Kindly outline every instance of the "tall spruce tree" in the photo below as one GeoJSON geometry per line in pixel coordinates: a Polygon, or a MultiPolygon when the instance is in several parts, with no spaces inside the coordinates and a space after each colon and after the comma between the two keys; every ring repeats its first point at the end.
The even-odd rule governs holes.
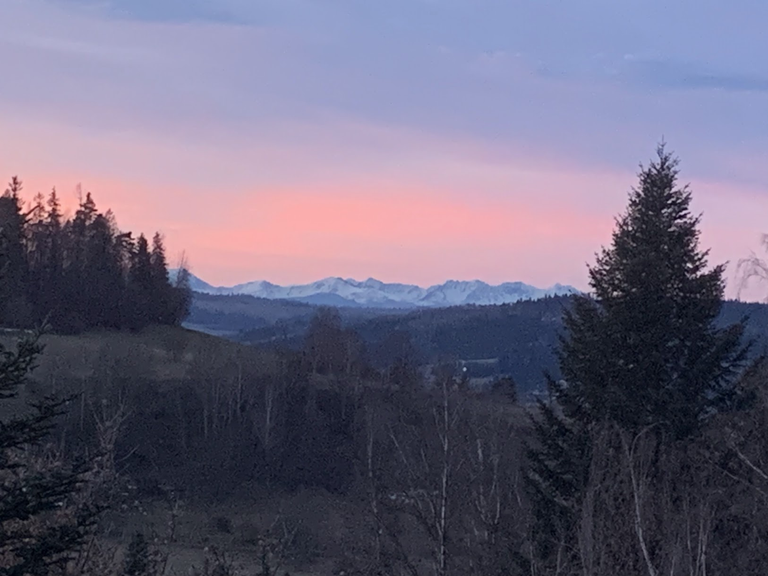
{"type": "Polygon", "coordinates": [[[0,325],[15,327],[24,327],[31,320],[31,310],[27,295],[27,288],[29,269],[26,251],[27,216],[23,210],[23,204],[20,194],[23,187],[21,182],[17,177],[13,177],[5,193],[0,196],[0,325]]]}
{"type": "Polygon", "coordinates": [[[153,307],[151,255],[148,242],[142,233],[138,238],[130,258],[130,267],[128,288],[133,308],[133,315],[131,321],[131,327],[137,329],[152,324],[153,307]]]}
{"type": "Polygon", "coordinates": [[[85,285],[84,290],[87,305],[85,311],[88,325],[115,328],[120,327],[120,313],[124,290],[124,277],[118,245],[115,239],[118,233],[112,214],[109,210],[106,214],[97,214],[88,227],[88,240],[86,248],[86,267],[84,271],[85,285]]]}
{"type": "Polygon", "coordinates": [[[45,197],[39,193],[34,198],[34,203],[28,217],[26,238],[27,244],[26,252],[29,272],[28,296],[36,310],[45,286],[44,270],[46,237],[45,230],[45,197]]]}
{"type": "Polygon", "coordinates": [[[627,212],[618,220],[611,247],[603,249],[589,275],[594,298],[580,297],[565,319],[568,336],[561,341],[560,360],[563,382],[555,385],[555,395],[566,416],[585,423],[608,419],[628,429],[657,423],[665,426],[679,439],[695,433],[704,418],[733,403],[735,390],[732,385],[737,371],[742,367],[746,350],[741,344],[743,323],[720,330],[713,324],[720,311],[724,295],[723,264],[708,270],[708,251],[699,250],[699,217],[690,214],[691,190],[678,186],[678,161],[661,144],[657,151],[657,159],[639,173],[639,187],[631,192],[627,212]]]}
{"type": "Polygon", "coordinates": [[[49,195],[47,201],[47,210],[43,226],[44,235],[42,267],[41,275],[42,283],[38,300],[36,304],[39,319],[48,318],[52,326],[59,326],[61,321],[64,284],[63,280],[64,266],[64,244],[62,236],[62,215],[60,202],[55,187],[49,195]]]}
{"type": "Polygon", "coordinates": [[[597,425],[608,423],[631,432],[653,425],[674,441],[694,436],[706,418],[736,403],[734,380],[745,359],[746,349],[741,343],[743,323],[719,330],[714,325],[724,295],[723,265],[708,269],[707,252],[699,250],[699,217],[690,214],[691,190],[678,185],[678,161],[661,144],[656,159],[640,171],[638,188],[631,190],[627,212],[618,219],[611,246],[603,249],[589,273],[592,295],[577,296],[565,316],[566,334],[562,337],[559,358],[562,380],[549,379],[551,402],[541,401],[534,425],[538,442],[530,452],[530,476],[540,557],[577,550],[574,532],[583,488],[588,481],[591,453],[590,432],[597,425]]]}
{"type": "Polygon", "coordinates": [[[150,266],[151,282],[154,298],[150,318],[152,322],[162,324],[173,324],[172,318],[173,312],[171,303],[172,295],[172,286],[170,282],[168,271],[164,245],[161,234],[158,232],[153,236],[150,254],[150,266]]]}

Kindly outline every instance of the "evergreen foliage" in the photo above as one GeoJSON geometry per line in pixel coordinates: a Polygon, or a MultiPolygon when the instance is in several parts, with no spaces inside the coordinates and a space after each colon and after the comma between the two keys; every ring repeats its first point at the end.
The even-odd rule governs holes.
{"type": "Polygon", "coordinates": [[[631,192],[627,212],[618,220],[610,248],[604,248],[589,272],[592,295],[577,296],[564,318],[566,333],[561,339],[559,354],[560,380],[548,379],[552,402],[539,401],[539,415],[534,422],[538,446],[529,451],[531,491],[539,533],[540,554],[544,557],[557,553],[552,546],[558,543],[567,554],[576,554],[576,515],[589,474],[592,432],[605,423],[634,434],[650,426],[672,441],[694,437],[708,417],[737,405],[735,375],[743,367],[747,348],[741,345],[743,322],[720,330],[714,325],[723,301],[723,265],[707,269],[707,251],[699,250],[699,219],[690,213],[691,191],[677,185],[678,161],[661,145],[653,162],[639,173],[639,187],[631,192]]]}
{"type": "MultiPolygon", "coordinates": [[[[31,410],[26,413],[0,421],[0,576],[21,576],[29,574],[44,576],[65,565],[78,550],[88,534],[99,510],[77,498],[85,481],[83,468],[44,458],[40,455],[41,444],[52,428],[66,401],[46,398],[29,406],[31,410]]],[[[15,351],[6,349],[0,344],[0,401],[7,405],[14,402],[35,365],[36,357],[42,350],[36,339],[20,340],[15,351]]]]}
{"type": "Polygon", "coordinates": [[[15,176],[0,202],[0,326],[26,328],[46,321],[58,332],[76,332],[95,327],[139,329],[150,324],[178,325],[189,312],[190,292],[182,273],[174,284],[169,279],[165,250],[161,235],[155,234],[151,246],[143,234],[134,240],[132,233],[119,231],[112,211],[100,213],[90,192],[81,200],[73,217],[65,221],[56,189],[46,199],[38,193],[28,210],[21,197],[22,184],[15,176]]]}
{"type": "Polygon", "coordinates": [[[567,416],[586,423],[608,419],[630,429],[657,423],[665,424],[679,438],[694,433],[704,417],[733,402],[735,371],[742,366],[746,351],[741,345],[742,323],[720,330],[713,324],[720,311],[724,294],[723,264],[707,270],[708,251],[699,251],[699,218],[690,214],[691,191],[677,186],[678,162],[661,145],[658,150],[658,159],[640,173],[640,187],[631,193],[627,213],[618,221],[611,248],[604,249],[589,273],[595,299],[577,298],[577,305],[564,316],[569,337],[561,341],[560,366],[566,385],[558,388],[557,397],[567,416]]]}

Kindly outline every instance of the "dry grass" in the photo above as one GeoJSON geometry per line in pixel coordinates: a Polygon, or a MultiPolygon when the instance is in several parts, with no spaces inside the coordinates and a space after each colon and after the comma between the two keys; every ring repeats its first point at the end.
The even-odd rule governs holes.
{"type": "MultiPolygon", "coordinates": [[[[163,327],[153,327],[138,333],[110,331],[98,331],[74,336],[46,335],[40,340],[46,349],[39,359],[39,365],[33,374],[32,380],[50,383],[55,391],[57,381],[77,379],[84,380],[107,376],[107,372],[118,372],[124,375],[162,381],[183,379],[192,369],[196,359],[203,355],[225,359],[241,355],[268,366],[273,360],[273,355],[240,344],[205,334],[181,328],[163,327]]],[[[0,343],[8,347],[13,347],[17,337],[12,334],[2,334],[0,338],[0,343]]]]}
{"type": "Polygon", "coordinates": [[[105,527],[113,540],[125,544],[136,530],[156,537],[159,545],[169,555],[168,566],[169,574],[188,574],[193,567],[200,567],[206,555],[206,550],[213,547],[225,552],[242,574],[257,574],[259,570],[259,537],[272,531],[281,532],[283,523],[293,529],[298,528],[295,542],[281,569],[295,576],[313,576],[317,574],[329,574],[337,559],[343,556],[350,541],[360,537],[360,519],[364,512],[350,499],[332,495],[320,490],[301,490],[293,494],[279,493],[256,487],[250,493],[241,495],[238,499],[219,504],[183,502],[174,518],[167,503],[157,501],[137,503],[131,510],[111,513],[105,517],[105,527]],[[170,521],[173,517],[175,528],[171,534],[170,521]]]}

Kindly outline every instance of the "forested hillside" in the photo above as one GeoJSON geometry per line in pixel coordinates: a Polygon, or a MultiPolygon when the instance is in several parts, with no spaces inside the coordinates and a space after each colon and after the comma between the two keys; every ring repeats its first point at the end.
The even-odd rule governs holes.
{"type": "MultiPolygon", "coordinates": [[[[302,335],[309,324],[311,318],[320,307],[315,305],[289,300],[275,300],[255,297],[248,295],[213,295],[195,292],[191,301],[190,313],[185,322],[187,327],[205,332],[227,335],[241,341],[256,341],[291,338],[302,335]]],[[[346,323],[358,323],[370,318],[379,316],[385,313],[392,313],[391,310],[361,308],[340,308],[339,312],[346,323]]]]}
{"type": "Polygon", "coordinates": [[[65,218],[55,188],[47,198],[38,193],[30,203],[23,200],[21,180],[14,178],[0,200],[0,327],[31,327],[46,322],[56,331],[72,333],[94,328],[122,328],[137,329],[152,324],[178,325],[188,314],[189,294],[184,282],[184,274],[172,285],[169,279],[166,256],[161,235],[156,233],[150,242],[142,233],[135,238],[132,233],[119,230],[113,212],[99,212],[90,193],[82,197],[73,216],[65,218]]]}
{"type": "MultiPolygon", "coordinates": [[[[556,353],[560,335],[564,334],[563,316],[572,304],[572,297],[562,296],[498,306],[473,306],[423,310],[393,315],[383,310],[369,318],[339,312],[345,325],[359,334],[365,344],[367,356],[375,367],[384,368],[392,362],[391,348],[393,339],[407,337],[419,362],[427,364],[458,360],[469,361],[468,372],[471,377],[495,377],[507,375],[514,379],[523,395],[545,388],[544,371],[558,377],[559,371],[556,353]],[[479,360],[494,360],[490,363],[471,362],[479,360]]],[[[300,314],[282,316],[279,322],[269,322],[265,315],[260,328],[230,333],[231,338],[261,347],[289,347],[299,350],[303,344],[312,314],[310,310],[302,310],[300,314]]],[[[765,352],[768,345],[768,305],[725,300],[715,325],[726,326],[745,319],[745,339],[755,341],[749,355],[753,358],[765,352]]],[[[195,295],[192,308],[192,317],[204,319],[202,312],[219,306],[217,313],[211,313],[209,320],[219,326],[227,326],[223,310],[232,310],[226,300],[234,297],[195,295]]],[[[248,297],[241,297],[242,310],[254,310],[255,306],[248,297]]],[[[275,307],[277,302],[265,301],[263,307],[275,307]]]]}

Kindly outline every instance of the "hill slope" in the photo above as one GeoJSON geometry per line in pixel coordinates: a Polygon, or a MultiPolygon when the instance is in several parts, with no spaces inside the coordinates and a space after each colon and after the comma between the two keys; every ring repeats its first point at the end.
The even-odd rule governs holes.
{"type": "MultiPolygon", "coordinates": [[[[496,306],[470,306],[420,310],[396,315],[379,313],[368,318],[346,317],[346,323],[360,333],[366,343],[371,361],[380,368],[392,360],[388,343],[393,334],[408,333],[422,363],[432,363],[442,360],[487,361],[469,363],[468,368],[471,376],[481,377],[505,374],[512,375],[523,393],[540,390],[544,382],[544,370],[558,377],[556,353],[559,335],[563,330],[562,315],[570,301],[570,297],[563,296],[496,306]]],[[[753,356],[766,352],[768,344],[768,305],[726,301],[718,321],[718,325],[730,325],[747,316],[746,340],[754,340],[753,356]]],[[[278,327],[266,325],[259,329],[241,333],[237,339],[259,346],[300,346],[310,317],[296,317],[278,327]]]]}

